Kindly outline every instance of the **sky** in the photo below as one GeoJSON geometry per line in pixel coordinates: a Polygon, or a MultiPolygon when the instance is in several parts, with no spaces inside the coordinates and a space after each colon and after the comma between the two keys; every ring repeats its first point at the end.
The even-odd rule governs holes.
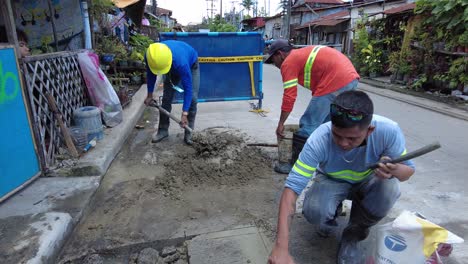
{"type": "MultiPolygon", "coordinates": [[[[211,11],[206,9],[211,9],[211,0],[157,0],[158,7],[168,9],[173,11],[172,17],[177,19],[178,23],[185,25],[192,23],[198,23],[202,21],[202,17],[205,16],[206,18],[208,11],[211,16],[211,11]]],[[[258,0],[258,5],[259,9],[265,6],[265,2],[267,7],[266,9],[268,13],[268,5],[270,5],[270,15],[273,15],[281,11],[277,10],[280,0],[258,0]]],[[[231,11],[233,6],[237,12],[244,8],[240,6],[241,0],[222,0],[222,6],[225,13],[231,11]]],[[[214,14],[219,14],[220,3],[221,0],[213,0],[214,10],[214,14]]],[[[147,4],[151,4],[151,0],[147,0],[147,4]]],[[[250,12],[252,15],[252,10],[250,12]]]]}

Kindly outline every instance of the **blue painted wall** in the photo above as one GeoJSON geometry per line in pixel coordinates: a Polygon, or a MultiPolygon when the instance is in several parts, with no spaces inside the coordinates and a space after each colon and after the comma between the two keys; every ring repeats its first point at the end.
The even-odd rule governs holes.
{"type": "Polygon", "coordinates": [[[35,152],[32,133],[28,119],[17,66],[15,52],[13,48],[7,48],[5,49],[0,49],[0,144],[0,197],[2,197],[18,187],[39,173],[40,169],[36,152],[35,152]]]}

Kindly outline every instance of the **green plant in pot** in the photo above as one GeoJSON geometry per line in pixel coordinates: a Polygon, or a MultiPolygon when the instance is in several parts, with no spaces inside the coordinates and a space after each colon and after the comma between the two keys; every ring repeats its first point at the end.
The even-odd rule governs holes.
{"type": "Polygon", "coordinates": [[[461,58],[455,59],[452,63],[449,69],[448,74],[450,82],[449,84],[449,88],[451,89],[455,89],[459,86],[463,86],[467,84],[468,82],[468,61],[466,58],[462,57],[461,58]]]}
{"type": "Polygon", "coordinates": [[[381,58],[382,52],[379,50],[374,49],[373,45],[369,43],[367,47],[362,49],[361,52],[365,55],[364,59],[364,63],[368,66],[369,76],[372,78],[376,77],[378,73],[382,71],[382,66],[380,56],[381,58]]]}
{"type": "Polygon", "coordinates": [[[131,78],[130,76],[131,81],[135,84],[141,84],[142,81],[141,72],[136,71],[132,73],[131,74],[131,78]]]}

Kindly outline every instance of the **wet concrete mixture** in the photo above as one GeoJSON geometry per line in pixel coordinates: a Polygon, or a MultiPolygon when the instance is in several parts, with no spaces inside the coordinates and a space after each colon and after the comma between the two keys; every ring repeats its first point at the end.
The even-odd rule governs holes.
{"type": "Polygon", "coordinates": [[[248,184],[252,180],[264,177],[271,172],[271,163],[259,149],[254,147],[249,147],[245,144],[247,135],[243,135],[240,131],[218,127],[219,128],[211,128],[195,133],[193,149],[187,149],[187,151],[182,153],[176,153],[176,155],[163,163],[165,170],[165,178],[156,178],[155,185],[166,196],[176,199],[183,199],[183,192],[185,188],[190,188],[197,187],[201,185],[212,186],[222,186],[241,187],[248,184]]]}
{"type": "Polygon", "coordinates": [[[255,225],[271,240],[273,239],[277,213],[277,204],[284,180],[284,175],[276,174],[271,167],[276,154],[276,149],[263,149],[247,146],[250,137],[235,129],[222,127],[215,127],[194,132],[194,146],[188,146],[183,143],[183,130],[171,129],[169,138],[157,144],[150,143],[154,129],[150,124],[154,122],[155,110],[148,109],[138,123],[140,129],[134,130],[104,177],[90,204],[58,258],[59,263],[189,263],[190,258],[185,243],[197,235],[227,230],[241,226],[255,225]],[[167,255],[163,253],[167,247],[176,247],[176,253],[167,255]],[[154,255],[149,262],[143,261],[154,255]]]}

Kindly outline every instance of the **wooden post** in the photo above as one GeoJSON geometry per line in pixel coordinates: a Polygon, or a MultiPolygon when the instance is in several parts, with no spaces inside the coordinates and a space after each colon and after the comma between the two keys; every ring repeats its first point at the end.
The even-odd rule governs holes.
{"type": "Polygon", "coordinates": [[[52,1],[50,0],[48,0],[48,4],[50,15],[51,24],[52,26],[54,39],[55,49],[56,52],[59,51],[58,46],[57,34],[55,24],[55,19],[54,15],[55,13],[53,9],[52,1]]]}
{"type": "Polygon", "coordinates": [[[71,155],[76,158],[79,157],[79,153],[78,153],[68,129],[62,118],[62,114],[59,112],[55,102],[55,100],[50,93],[46,93],[47,101],[48,99],[49,106],[54,116],[58,122],[63,136],[68,149],[69,150],[71,155]]]}

